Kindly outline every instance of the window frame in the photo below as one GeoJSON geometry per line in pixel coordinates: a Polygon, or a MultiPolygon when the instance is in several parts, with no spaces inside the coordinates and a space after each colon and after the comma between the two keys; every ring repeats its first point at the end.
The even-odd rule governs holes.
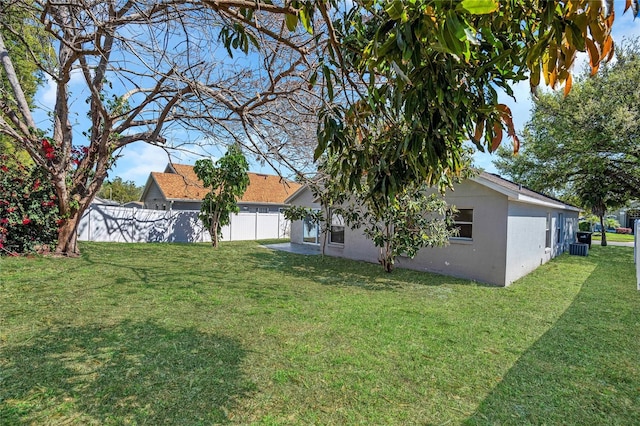
{"type": "Polygon", "coordinates": [[[452,228],[459,228],[458,224],[459,225],[470,225],[470,232],[471,236],[459,236],[461,235],[450,237],[450,240],[461,241],[473,241],[474,215],[474,208],[457,208],[457,212],[453,213],[453,217],[454,223],[452,228]],[[456,216],[463,211],[470,211],[471,215],[471,221],[456,220],[456,216]]]}
{"type": "Polygon", "coordinates": [[[557,233],[556,240],[556,244],[560,245],[564,245],[564,213],[559,212],[557,215],[556,231],[557,233]]]}
{"type": "Polygon", "coordinates": [[[551,249],[552,241],[552,224],[551,213],[547,212],[546,216],[545,231],[545,249],[551,249]]]}
{"type": "Polygon", "coordinates": [[[345,222],[343,216],[335,212],[334,208],[329,208],[329,223],[328,230],[329,236],[328,240],[329,244],[336,245],[344,245],[345,235],[345,222]],[[341,241],[334,241],[334,233],[338,235],[342,234],[341,241]],[[339,217],[339,224],[334,225],[334,217],[339,217]],[[334,230],[334,228],[342,228],[342,231],[334,230]]]}

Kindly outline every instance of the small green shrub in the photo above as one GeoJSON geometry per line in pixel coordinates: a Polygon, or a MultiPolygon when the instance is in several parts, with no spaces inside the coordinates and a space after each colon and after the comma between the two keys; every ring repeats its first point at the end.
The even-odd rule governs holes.
{"type": "Polygon", "coordinates": [[[590,223],[586,221],[581,221],[583,222],[579,222],[579,230],[583,232],[587,232],[591,231],[591,225],[590,223]]]}

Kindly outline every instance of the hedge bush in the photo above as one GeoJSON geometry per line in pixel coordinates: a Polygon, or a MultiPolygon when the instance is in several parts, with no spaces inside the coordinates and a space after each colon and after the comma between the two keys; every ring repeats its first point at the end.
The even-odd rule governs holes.
{"type": "Polygon", "coordinates": [[[45,251],[54,244],[57,238],[57,231],[60,218],[58,213],[57,200],[53,187],[47,177],[46,171],[38,167],[21,164],[6,155],[0,155],[0,254],[18,254],[32,252],[38,249],[45,251]]]}

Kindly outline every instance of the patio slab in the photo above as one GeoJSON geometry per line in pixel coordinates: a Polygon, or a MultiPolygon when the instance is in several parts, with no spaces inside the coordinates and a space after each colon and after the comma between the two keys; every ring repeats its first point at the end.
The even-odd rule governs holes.
{"type": "Polygon", "coordinates": [[[308,244],[282,243],[276,244],[267,244],[263,246],[269,249],[275,250],[304,255],[317,255],[321,254],[321,250],[319,246],[308,244]]]}

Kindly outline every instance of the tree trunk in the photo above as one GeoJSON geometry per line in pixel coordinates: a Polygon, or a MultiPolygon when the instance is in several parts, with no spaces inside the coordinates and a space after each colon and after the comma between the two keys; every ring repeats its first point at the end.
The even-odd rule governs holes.
{"type": "Polygon", "coordinates": [[[211,237],[212,248],[217,248],[218,246],[218,239],[219,241],[218,235],[217,224],[214,224],[209,230],[211,237]]]}
{"type": "Polygon", "coordinates": [[[599,216],[601,228],[601,246],[607,246],[606,233],[606,231],[604,225],[604,215],[601,215],[599,216]]]}
{"type": "Polygon", "coordinates": [[[79,221],[79,215],[76,214],[74,217],[66,219],[64,221],[58,230],[58,239],[55,254],[73,257],[79,256],[80,253],[77,244],[77,228],[79,221]]]}

